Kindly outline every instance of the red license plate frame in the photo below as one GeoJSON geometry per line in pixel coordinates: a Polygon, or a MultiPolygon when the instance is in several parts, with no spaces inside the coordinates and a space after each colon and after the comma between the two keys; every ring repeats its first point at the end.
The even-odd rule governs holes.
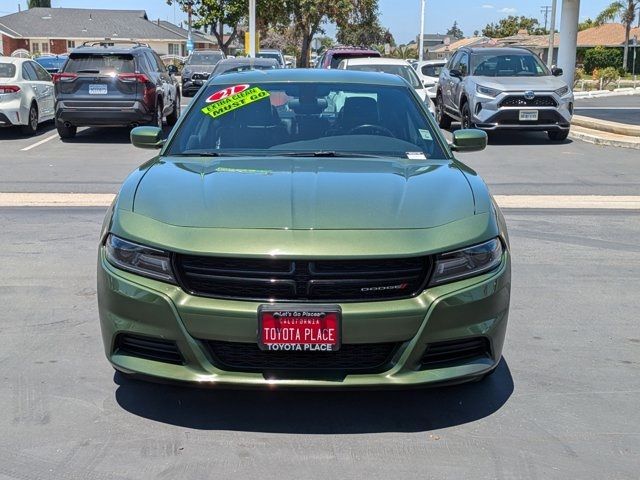
{"type": "Polygon", "coordinates": [[[285,305],[269,304],[258,307],[258,326],[257,337],[259,349],[267,351],[302,352],[334,352],[340,349],[342,336],[342,312],[339,305],[285,305]]]}

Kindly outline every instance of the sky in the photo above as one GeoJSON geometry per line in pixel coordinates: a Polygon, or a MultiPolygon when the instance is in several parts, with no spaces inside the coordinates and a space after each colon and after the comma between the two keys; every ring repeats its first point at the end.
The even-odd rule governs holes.
{"type": "MultiPolygon", "coordinates": [[[[496,22],[508,15],[522,15],[538,18],[540,22],[545,23],[540,11],[542,6],[552,4],[550,0],[426,0],[425,33],[445,33],[455,20],[466,36],[472,35],[475,29],[480,31],[488,23],[496,22]]],[[[416,38],[420,27],[420,0],[379,0],[381,16],[381,24],[390,30],[398,43],[406,43],[416,38]]],[[[154,20],[158,18],[178,23],[187,17],[177,8],[167,5],[165,0],[111,0],[104,2],[93,0],[52,0],[52,7],[100,8],[123,9],[146,9],[149,18],[154,20]]],[[[613,0],[581,0],[580,19],[593,18],[613,0]]],[[[0,0],[0,15],[16,12],[19,4],[25,9],[27,0],[0,0]]],[[[558,0],[557,25],[559,25],[562,0],[558,0]]],[[[328,34],[335,35],[335,29],[329,24],[326,29],[328,34]]]]}

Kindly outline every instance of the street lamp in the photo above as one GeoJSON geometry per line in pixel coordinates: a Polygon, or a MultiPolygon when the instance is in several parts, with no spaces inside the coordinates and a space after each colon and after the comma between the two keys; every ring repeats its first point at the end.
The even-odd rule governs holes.
{"type": "Polygon", "coordinates": [[[187,54],[190,55],[194,48],[194,43],[192,37],[192,9],[194,2],[193,0],[190,0],[186,2],[188,18],[188,33],[186,45],[187,54]]]}
{"type": "Polygon", "coordinates": [[[421,19],[420,28],[419,51],[419,62],[423,61],[424,53],[424,36],[425,14],[425,8],[426,0],[421,0],[421,19]]]}
{"type": "Polygon", "coordinates": [[[249,57],[254,58],[256,57],[256,0],[249,0],[249,38],[250,42],[249,49],[249,57]]]}

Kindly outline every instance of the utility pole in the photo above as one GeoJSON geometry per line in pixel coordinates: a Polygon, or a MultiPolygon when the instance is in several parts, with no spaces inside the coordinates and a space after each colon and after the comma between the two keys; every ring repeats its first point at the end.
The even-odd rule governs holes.
{"type": "Polygon", "coordinates": [[[419,50],[419,61],[423,61],[424,57],[424,36],[425,14],[425,8],[426,0],[421,0],[421,20],[420,27],[419,50]]]}
{"type": "Polygon", "coordinates": [[[188,33],[186,45],[187,55],[191,54],[194,48],[194,45],[192,35],[192,11],[193,1],[189,1],[187,4],[188,24],[188,33]]]}
{"type": "Polygon", "coordinates": [[[254,58],[256,57],[256,0],[249,0],[249,39],[250,43],[249,48],[249,57],[254,58]]]}
{"type": "Polygon", "coordinates": [[[633,40],[633,54],[632,73],[634,81],[634,89],[636,86],[636,62],[637,46],[638,40],[637,35],[634,35],[633,40]]]}
{"type": "Polygon", "coordinates": [[[545,31],[547,28],[549,11],[550,12],[552,8],[552,6],[541,6],[541,10],[540,11],[544,16],[544,27],[545,31]]]}
{"type": "Polygon", "coordinates": [[[553,64],[554,51],[555,47],[555,22],[556,12],[557,0],[552,0],[551,13],[551,21],[549,37],[549,46],[547,60],[547,65],[550,69],[553,64]]]}

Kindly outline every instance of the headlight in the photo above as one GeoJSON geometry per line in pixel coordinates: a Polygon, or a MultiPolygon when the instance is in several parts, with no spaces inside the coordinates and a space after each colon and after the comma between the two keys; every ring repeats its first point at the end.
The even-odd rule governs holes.
{"type": "Polygon", "coordinates": [[[556,90],[555,91],[556,94],[561,97],[565,95],[569,92],[569,88],[568,86],[564,86],[556,90]]]}
{"type": "Polygon", "coordinates": [[[172,283],[176,283],[172,270],[170,257],[167,252],[144,246],[122,239],[110,233],[105,243],[106,259],[113,265],[118,268],[140,275],[172,283]]]}
{"type": "Polygon", "coordinates": [[[476,89],[478,93],[494,98],[500,94],[501,93],[503,93],[499,90],[479,85],[477,85],[476,89]]]}
{"type": "Polygon", "coordinates": [[[487,242],[463,249],[438,255],[436,259],[434,271],[431,284],[435,285],[478,275],[489,271],[499,266],[501,262],[503,249],[501,242],[497,237],[487,242]]]}

